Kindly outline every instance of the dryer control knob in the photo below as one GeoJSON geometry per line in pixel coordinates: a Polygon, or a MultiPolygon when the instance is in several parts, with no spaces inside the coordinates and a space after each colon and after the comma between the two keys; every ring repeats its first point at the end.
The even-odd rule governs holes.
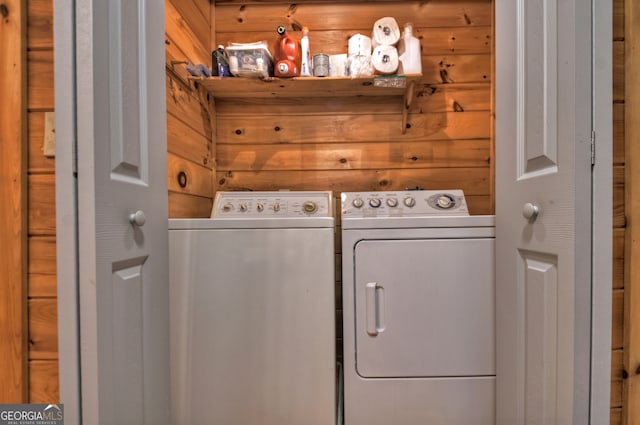
{"type": "Polygon", "coordinates": [[[318,206],[316,202],[310,201],[306,201],[305,203],[304,201],[303,208],[304,212],[308,214],[312,214],[316,212],[318,210],[318,206]]]}
{"type": "Polygon", "coordinates": [[[388,198],[386,201],[386,202],[388,206],[394,208],[392,207],[397,207],[398,203],[398,200],[395,198],[388,198]]]}
{"type": "Polygon", "coordinates": [[[415,198],[414,198],[410,196],[403,199],[405,200],[403,201],[404,205],[410,208],[414,207],[416,203],[415,198]]]}
{"type": "Polygon", "coordinates": [[[258,203],[256,208],[257,208],[258,213],[259,212],[263,212],[264,209],[264,205],[262,203],[258,203]]]}
{"type": "Polygon", "coordinates": [[[223,212],[230,212],[233,208],[232,204],[228,203],[222,207],[223,212]]]}
{"type": "Polygon", "coordinates": [[[442,195],[437,198],[436,205],[441,208],[444,209],[448,209],[453,207],[454,203],[453,199],[446,195],[442,195]]]}
{"type": "Polygon", "coordinates": [[[279,212],[280,210],[280,204],[277,202],[275,202],[273,206],[274,213],[275,212],[279,212]]]}
{"type": "Polygon", "coordinates": [[[364,205],[364,201],[360,198],[355,198],[352,203],[354,207],[359,208],[360,208],[364,205]]]}
{"type": "Polygon", "coordinates": [[[241,212],[246,212],[248,209],[248,207],[246,203],[241,203],[243,204],[240,204],[239,208],[241,212]]]}
{"type": "Polygon", "coordinates": [[[377,208],[381,206],[381,200],[378,198],[371,198],[369,201],[369,205],[373,208],[377,208]]]}

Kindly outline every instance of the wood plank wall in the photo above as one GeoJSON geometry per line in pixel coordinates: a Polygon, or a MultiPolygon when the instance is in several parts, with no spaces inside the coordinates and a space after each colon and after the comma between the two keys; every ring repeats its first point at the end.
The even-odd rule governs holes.
{"type": "Polygon", "coordinates": [[[613,223],[613,274],[612,279],[613,301],[612,336],[611,400],[611,425],[617,425],[622,423],[622,410],[624,404],[623,391],[624,318],[625,244],[626,227],[625,212],[625,137],[624,124],[625,106],[624,61],[625,39],[625,0],[613,0],[613,127],[614,131],[613,138],[613,185],[614,200],[613,223]]]}
{"type": "Polygon", "coordinates": [[[213,118],[213,99],[205,93],[194,89],[193,85],[188,83],[185,68],[186,63],[211,65],[211,8],[208,0],[165,0],[166,59],[167,75],[166,82],[167,100],[168,187],[169,191],[169,214],[170,218],[187,217],[209,217],[212,205],[215,158],[212,140],[213,118]]]}
{"type": "Polygon", "coordinates": [[[26,209],[27,203],[26,171],[27,167],[26,152],[24,140],[26,132],[26,81],[19,77],[26,72],[26,4],[19,0],[9,0],[1,3],[0,30],[0,159],[1,163],[0,171],[0,403],[22,403],[28,400],[27,339],[26,267],[27,263],[26,209]]]}
{"type": "Polygon", "coordinates": [[[640,145],[638,141],[640,137],[640,85],[637,76],[640,65],[638,54],[640,47],[640,0],[625,0],[624,5],[625,14],[624,29],[624,57],[622,79],[624,83],[624,120],[625,142],[624,146],[625,158],[624,176],[625,188],[625,235],[625,258],[630,260],[625,262],[624,277],[624,331],[623,364],[626,372],[623,378],[623,398],[622,423],[628,425],[640,424],[640,262],[636,261],[640,254],[640,192],[638,188],[640,180],[640,145]]]}
{"type": "Polygon", "coordinates": [[[225,1],[215,4],[216,44],[265,40],[274,43],[277,25],[285,24],[290,32],[299,38],[301,26],[309,26],[311,53],[346,53],[348,38],[357,33],[370,35],[376,18],[393,15],[401,26],[406,22],[414,23],[414,34],[421,39],[423,72],[405,135],[401,127],[401,99],[377,98],[319,98],[216,100],[217,125],[215,139],[217,158],[216,182],[220,190],[252,190],[303,189],[332,190],[338,195],[341,191],[388,190],[421,187],[428,189],[462,188],[466,192],[473,215],[493,212],[491,121],[492,4],[490,0],[449,1],[438,0],[429,2],[341,2],[329,4],[225,1]]]}
{"type": "Polygon", "coordinates": [[[55,158],[44,156],[45,117],[54,112],[53,55],[53,0],[28,0],[28,196],[28,252],[29,256],[28,277],[29,337],[29,401],[33,403],[55,403],[59,401],[58,368],[56,256],[55,174],[55,158]]]}

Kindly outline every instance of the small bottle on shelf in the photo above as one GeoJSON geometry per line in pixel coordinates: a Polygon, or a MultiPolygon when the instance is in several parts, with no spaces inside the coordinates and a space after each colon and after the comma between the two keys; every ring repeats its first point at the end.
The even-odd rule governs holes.
{"type": "Polygon", "coordinates": [[[420,40],[413,35],[413,25],[410,23],[405,23],[403,35],[398,47],[399,61],[400,62],[398,72],[400,74],[422,74],[421,51],[420,40]]]}
{"type": "Polygon", "coordinates": [[[303,27],[302,32],[302,37],[300,41],[301,51],[301,67],[300,76],[305,77],[312,76],[311,67],[311,63],[310,46],[308,34],[310,30],[306,27],[303,27]]]}
{"type": "Polygon", "coordinates": [[[225,77],[231,76],[230,67],[228,59],[223,45],[219,45],[217,49],[212,52],[212,75],[216,76],[225,77]]]}

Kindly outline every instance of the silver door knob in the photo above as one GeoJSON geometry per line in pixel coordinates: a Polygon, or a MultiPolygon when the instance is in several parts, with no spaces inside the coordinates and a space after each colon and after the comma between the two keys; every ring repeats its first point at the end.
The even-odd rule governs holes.
{"type": "Polygon", "coordinates": [[[139,210],[129,215],[129,220],[131,224],[141,227],[142,226],[146,223],[146,217],[143,211],[139,210]]]}
{"type": "Polygon", "coordinates": [[[536,219],[540,211],[540,208],[536,205],[532,203],[526,203],[523,207],[522,213],[525,218],[532,221],[536,219]]]}

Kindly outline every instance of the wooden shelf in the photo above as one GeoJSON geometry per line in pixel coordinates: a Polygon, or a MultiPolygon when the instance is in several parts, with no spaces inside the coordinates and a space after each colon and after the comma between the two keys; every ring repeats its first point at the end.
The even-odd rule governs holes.
{"type": "Polygon", "coordinates": [[[351,78],[352,77],[302,77],[284,78],[270,77],[266,78],[218,77],[190,77],[191,81],[200,86],[215,98],[288,98],[349,97],[372,96],[398,96],[404,98],[402,113],[402,132],[405,133],[406,129],[408,111],[412,103],[415,84],[423,76],[415,74],[411,75],[386,75],[351,78]]]}
{"type": "Polygon", "coordinates": [[[201,85],[216,98],[281,97],[330,97],[373,96],[401,96],[405,94],[409,86],[421,77],[421,75],[409,75],[397,76],[377,76],[352,78],[348,77],[304,77],[284,78],[270,77],[266,78],[218,77],[205,78],[201,77],[190,77],[191,80],[201,85]],[[384,87],[395,82],[401,85],[404,81],[404,87],[384,87]]]}

